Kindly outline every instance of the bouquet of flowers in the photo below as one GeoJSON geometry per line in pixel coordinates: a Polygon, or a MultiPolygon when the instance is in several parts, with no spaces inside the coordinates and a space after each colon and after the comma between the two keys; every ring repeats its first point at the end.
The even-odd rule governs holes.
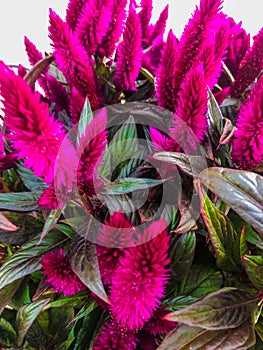
{"type": "Polygon", "coordinates": [[[65,21],[50,9],[49,30],[52,52],[42,54],[27,36],[24,42],[31,69],[19,65],[16,69],[0,61],[0,92],[2,103],[0,146],[0,349],[113,350],[242,349],[261,350],[263,341],[263,176],[263,28],[252,40],[241,25],[222,12],[222,0],[201,0],[185,27],[179,40],[171,29],[165,37],[168,6],[164,7],[156,23],[152,23],[152,0],[69,0],[65,21]]]}

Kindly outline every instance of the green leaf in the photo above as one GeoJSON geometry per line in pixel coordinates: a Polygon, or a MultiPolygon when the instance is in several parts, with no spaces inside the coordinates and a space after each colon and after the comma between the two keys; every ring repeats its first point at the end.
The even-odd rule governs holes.
{"type": "Polygon", "coordinates": [[[190,296],[177,296],[179,297],[172,298],[166,301],[165,301],[164,305],[166,310],[173,311],[179,310],[185,308],[190,305],[198,301],[198,298],[197,298],[190,296]]]}
{"type": "Polygon", "coordinates": [[[18,340],[17,342],[19,346],[21,346],[23,342],[25,336],[28,330],[34,321],[41,312],[44,307],[49,301],[49,299],[45,299],[43,300],[37,301],[23,306],[18,310],[16,318],[16,322],[18,333],[18,340]]]}
{"type": "Polygon", "coordinates": [[[80,118],[78,125],[77,142],[79,145],[82,136],[85,134],[87,127],[90,123],[93,118],[93,114],[91,108],[91,106],[88,99],[86,98],[85,102],[80,118]]]}
{"type": "Polygon", "coordinates": [[[1,315],[3,311],[8,303],[19,287],[23,280],[24,279],[19,279],[15,281],[14,282],[7,285],[3,288],[0,291],[0,313],[1,315]]]}
{"type": "Polygon", "coordinates": [[[70,262],[72,270],[76,273],[80,280],[93,292],[100,298],[107,303],[109,303],[108,297],[105,291],[101,278],[95,244],[78,235],[73,238],[70,248],[69,252],[70,256],[70,262]]]}
{"type": "Polygon", "coordinates": [[[27,243],[3,264],[0,269],[0,290],[10,283],[40,269],[40,261],[43,254],[53,249],[57,246],[60,245],[68,240],[64,235],[58,232],[55,233],[51,232],[48,234],[39,245],[39,236],[30,242],[27,243]]]}
{"type": "Polygon", "coordinates": [[[42,178],[36,177],[31,171],[27,169],[23,166],[21,164],[17,164],[16,166],[18,174],[21,179],[23,183],[27,188],[29,190],[33,192],[36,191],[42,191],[48,187],[48,184],[45,183],[42,178]]]}
{"type": "Polygon", "coordinates": [[[218,144],[221,133],[222,135],[223,129],[223,115],[213,94],[210,90],[208,90],[210,99],[209,100],[208,107],[208,111],[207,113],[208,117],[209,129],[209,133],[212,139],[215,143],[216,144],[218,144]]]}
{"type": "Polygon", "coordinates": [[[163,211],[162,215],[163,219],[165,219],[167,223],[168,225],[169,223],[169,231],[174,231],[178,225],[179,221],[179,214],[178,207],[174,205],[166,205],[163,211]]]}
{"type": "Polygon", "coordinates": [[[142,149],[144,150],[139,150],[139,151],[133,154],[133,158],[132,158],[125,163],[125,165],[121,170],[119,176],[119,178],[124,178],[129,177],[136,168],[141,165],[146,158],[147,156],[146,150],[142,149]]]}
{"type": "Polygon", "coordinates": [[[31,302],[30,295],[30,289],[29,287],[28,278],[25,278],[22,282],[18,289],[13,296],[9,304],[11,306],[17,310],[18,309],[22,306],[26,304],[31,302]]]}
{"type": "Polygon", "coordinates": [[[193,260],[195,252],[196,242],[196,237],[194,232],[188,232],[190,233],[181,234],[179,238],[175,243],[170,254],[171,259],[171,263],[172,273],[176,280],[178,281],[187,275],[191,267],[193,260]]]}
{"type": "Polygon", "coordinates": [[[107,184],[104,188],[105,188],[103,192],[108,195],[117,195],[130,193],[135,191],[144,190],[163,184],[166,180],[158,180],[142,178],[124,178],[126,179],[121,179],[116,182],[111,183],[107,184]]]}
{"type": "Polygon", "coordinates": [[[221,273],[212,267],[200,265],[193,264],[187,276],[180,281],[175,289],[175,295],[189,295],[199,298],[222,287],[223,283],[223,278],[221,273]]]}
{"type": "Polygon", "coordinates": [[[41,234],[40,241],[41,242],[44,238],[55,226],[59,219],[61,215],[61,209],[56,209],[58,210],[52,210],[48,216],[45,222],[43,230],[41,234]]]}
{"type": "Polygon", "coordinates": [[[209,232],[210,239],[213,246],[218,267],[222,268],[223,270],[230,271],[241,271],[240,252],[240,235],[235,230],[230,220],[224,213],[220,211],[216,208],[200,185],[196,181],[196,188],[200,198],[201,202],[201,211],[202,217],[209,232]]]}
{"type": "Polygon", "coordinates": [[[201,172],[202,170],[207,169],[208,165],[206,160],[204,157],[184,154],[185,153],[173,152],[161,152],[153,154],[153,158],[154,158],[158,160],[174,164],[180,168],[183,172],[190,176],[195,176],[201,172]]]}
{"type": "Polygon", "coordinates": [[[263,209],[263,177],[253,172],[222,168],[210,168],[205,170],[198,175],[203,184],[207,187],[227,204],[260,234],[263,239],[263,217],[262,213],[263,209]]]}
{"type": "MultiPolygon", "coordinates": [[[[12,325],[5,319],[4,318],[0,318],[0,346],[11,346],[15,345],[17,336],[16,332],[12,325]]],[[[1,347],[1,349],[5,349],[3,348],[1,347]]]]}
{"type": "Polygon", "coordinates": [[[73,342],[74,340],[74,338],[71,338],[67,340],[60,344],[56,347],[56,350],[67,350],[73,342]]]}
{"type": "Polygon", "coordinates": [[[20,228],[16,226],[10,221],[1,213],[0,214],[0,230],[2,230],[10,232],[15,231],[19,229],[20,228]]]}
{"type": "Polygon", "coordinates": [[[242,257],[242,262],[248,276],[251,282],[258,288],[262,290],[263,290],[263,256],[252,256],[246,255],[242,257]]]}
{"type": "Polygon", "coordinates": [[[186,324],[192,326],[202,327],[203,328],[213,330],[233,328],[240,326],[244,321],[248,319],[257,308],[258,303],[261,298],[250,294],[243,290],[232,288],[224,288],[206,296],[201,300],[189,306],[184,309],[173,312],[165,316],[165,319],[186,324]]]}
{"type": "Polygon", "coordinates": [[[237,328],[224,330],[208,330],[197,327],[191,327],[187,325],[181,325],[176,329],[168,334],[164,339],[161,345],[156,349],[159,350],[208,350],[244,350],[255,344],[255,333],[250,321],[246,321],[237,328]]]}
{"type": "Polygon", "coordinates": [[[31,211],[39,209],[38,203],[39,195],[40,197],[40,192],[21,192],[17,193],[1,193],[0,196],[0,209],[10,210],[21,211],[31,211]]]}
{"type": "Polygon", "coordinates": [[[53,335],[54,339],[56,339],[58,345],[67,340],[69,336],[72,326],[73,328],[73,324],[72,322],[74,318],[74,308],[70,306],[65,306],[62,308],[52,308],[50,311],[50,316],[49,333],[53,335]]]}
{"type": "Polygon", "coordinates": [[[12,325],[6,320],[5,319],[1,317],[0,320],[0,327],[1,331],[4,331],[9,333],[15,336],[16,336],[16,332],[12,325]]]}
{"type": "Polygon", "coordinates": [[[79,308],[83,306],[87,301],[88,300],[88,296],[86,295],[80,295],[79,294],[69,297],[61,297],[57,300],[49,303],[45,306],[44,310],[50,309],[51,308],[55,308],[67,306],[77,307],[79,308]]]}
{"type": "MultiPolygon", "coordinates": [[[[116,170],[118,167],[120,172],[122,168],[119,165],[128,160],[134,158],[134,153],[138,152],[139,148],[138,138],[136,129],[136,125],[134,124],[134,120],[131,116],[120,128],[114,136],[111,141],[106,151],[103,164],[100,170],[100,175],[105,177],[110,178],[112,173],[117,171],[116,170]]],[[[117,172],[116,177],[117,179],[118,174],[117,172]]]]}

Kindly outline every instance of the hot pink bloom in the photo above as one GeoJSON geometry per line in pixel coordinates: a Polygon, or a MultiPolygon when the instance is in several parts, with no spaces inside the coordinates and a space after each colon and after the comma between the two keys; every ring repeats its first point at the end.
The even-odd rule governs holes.
{"type": "Polygon", "coordinates": [[[233,162],[246,170],[251,170],[261,163],[263,159],[263,103],[262,105],[263,97],[263,80],[261,77],[251,91],[245,103],[240,108],[236,125],[237,129],[234,134],[233,149],[232,154],[233,162]]]}
{"type": "MultiPolygon", "coordinates": [[[[238,71],[240,63],[246,53],[250,48],[250,35],[246,33],[246,32],[241,26],[242,22],[236,24],[232,17],[225,19],[229,26],[229,41],[226,53],[226,56],[224,60],[225,65],[227,66],[234,78],[236,78],[238,71]]],[[[230,82],[223,72],[217,83],[223,88],[230,86],[230,82]]]]}
{"type": "Polygon", "coordinates": [[[69,94],[65,86],[50,74],[46,74],[46,82],[48,89],[48,96],[49,100],[55,104],[55,109],[56,111],[60,111],[64,110],[68,112],[69,110],[69,94]]]}
{"type": "Polygon", "coordinates": [[[59,205],[57,199],[55,190],[54,185],[51,185],[43,191],[38,201],[38,205],[43,209],[58,209],[59,207],[59,205]]]}
{"type": "Polygon", "coordinates": [[[132,350],[136,349],[137,338],[134,333],[129,331],[125,331],[118,326],[114,321],[110,321],[112,322],[105,323],[104,327],[98,338],[97,342],[94,347],[94,350],[110,350],[108,349],[115,350],[132,350]]]}
{"type": "Polygon", "coordinates": [[[168,271],[165,267],[169,264],[170,260],[168,256],[170,237],[167,231],[163,231],[165,224],[164,220],[152,224],[145,230],[141,238],[145,243],[130,249],[126,252],[124,257],[120,258],[119,263],[119,267],[116,269],[112,279],[112,285],[110,289],[111,312],[116,322],[125,329],[132,330],[140,330],[148,320],[152,317],[154,312],[158,307],[160,303],[160,299],[164,296],[165,291],[165,287],[168,281],[168,271]],[[160,231],[159,235],[155,236],[160,231]]]}
{"type": "Polygon", "coordinates": [[[161,335],[169,332],[177,327],[177,323],[163,319],[164,316],[170,312],[162,308],[161,308],[156,311],[151,319],[146,323],[145,328],[147,331],[155,336],[159,334],[161,335]]]}
{"type": "Polygon", "coordinates": [[[102,42],[103,38],[107,32],[111,18],[112,14],[113,0],[89,0],[84,6],[82,10],[81,15],[78,21],[76,28],[76,33],[86,50],[89,55],[95,54],[98,47],[102,42]]]}
{"type": "Polygon", "coordinates": [[[7,156],[5,153],[3,137],[1,130],[0,132],[0,172],[3,170],[5,170],[13,167],[15,163],[16,158],[16,154],[14,153],[9,153],[7,156]]]}
{"type": "Polygon", "coordinates": [[[115,50],[117,44],[119,40],[123,30],[124,24],[126,17],[126,13],[125,9],[127,5],[127,0],[114,0],[113,3],[113,7],[111,19],[107,32],[103,38],[102,43],[98,46],[98,51],[102,57],[105,57],[110,58],[113,54],[115,50]]]}
{"type": "Polygon", "coordinates": [[[96,85],[95,85],[93,69],[89,58],[84,48],[80,43],[78,37],[72,33],[67,24],[54,12],[50,9],[50,25],[49,27],[50,37],[53,43],[54,49],[54,55],[59,68],[65,76],[71,88],[74,86],[77,88],[84,98],[88,95],[89,100],[93,110],[95,110],[99,108],[98,98],[96,92],[96,85]]]}
{"type": "Polygon", "coordinates": [[[78,188],[84,191],[87,196],[91,196],[95,195],[94,182],[94,177],[96,172],[96,168],[100,163],[102,159],[103,154],[107,139],[107,132],[106,130],[107,118],[105,110],[101,110],[99,114],[94,117],[86,129],[85,133],[82,137],[80,141],[80,145],[77,151],[80,159],[77,172],[78,176],[78,188]]]}
{"type": "Polygon", "coordinates": [[[177,47],[174,63],[173,76],[173,86],[172,95],[165,97],[169,100],[172,100],[173,109],[169,109],[174,112],[177,104],[178,93],[181,87],[182,82],[186,74],[190,69],[197,56],[206,44],[207,36],[211,28],[211,24],[216,20],[222,1],[223,0],[201,0],[200,5],[200,9],[197,7],[192,17],[189,21],[184,30],[177,47]]]}
{"type": "Polygon", "coordinates": [[[148,29],[149,23],[151,19],[153,6],[152,5],[152,0],[141,0],[141,10],[139,13],[140,20],[141,24],[142,32],[142,38],[144,39],[148,37],[148,29]]]}
{"type": "Polygon", "coordinates": [[[176,142],[167,135],[166,135],[158,130],[150,126],[150,132],[152,143],[153,148],[155,152],[161,152],[165,151],[170,152],[175,152],[180,150],[180,148],[176,142]]]}
{"type": "Polygon", "coordinates": [[[47,183],[51,183],[54,175],[54,168],[58,151],[65,134],[62,124],[55,120],[49,114],[49,108],[47,104],[40,102],[40,95],[37,93],[33,93],[31,89],[24,80],[9,69],[4,63],[0,63],[0,88],[1,94],[4,99],[3,104],[4,104],[5,118],[4,122],[9,131],[8,138],[10,139],[19,159],[24,159],[24,164],[28,169],[32,169],[36,176],[43,177],[47,183]]]}
{"type": "Polygon", "coordinates": [[[182,84],[178,97],[178,104],[176,109],[175,116],[171,123],[170,135],[176,140],[184,150],[187,144],[191,145],[192,143],[188,137],[192,137],[186,128],[184,133],[182,129],[183,125],[181,121],[185,122],[192,130],[198,142],[202,142],[208,126],[206,113],[208,100],[207,84],[204,75],[202,64],[191,67],[182,84]]]}
{"type": "Polygon", "coordinates": [[[167,5],[161,13],[156,23],[153,27],[151,31],[150,42],[151,43],[159,36],[163,37],[165,31],[167,19],[168,19],[168,14],[169,6],[167,5]]]}
{"type": "Polygon", "coordinates": [[[164,46],[164,42],[161,36],[158,36],[154,41],[150,50],[149,50],[143,54],[142,65],[145,68],[152,74],[155,76],[157,74],[158,68],[160,64],[162,55],[162,51],[164,46]]]}
{"type": "Polygon", "coordinates": [[[27,73],[27,70],[23,65],[19,64],[18,67],[18,72],[17,72],[20,77],[24,78],[27,73]]]}
{"type": "Polygon", "coordinates": [[[254,38],[253,44],[250,50],[246,54],[241,61],[237,77],[234,83],[231,87],[230,93],[232,97],[239,98],[243,97],[241,96],[249,86],[249,85],[253,83],[263,69],[263,52],[262,48],[263,44],[263,27],[258,34],[254,38]]]}
{"type": "Polygon", "coordinates": [[[164,47],[162,54],[161,62],[158,70],[156,86],[156,93],[158,105],[172,111],[174,110],[174,107],[172,99],[173,89],[172,85],[173,81],[172,73],[174,69],[175,61],[176,49],[178,44],[177,39],[170,29],[168,36],[167,41],[164,47]]]}
{"type": "Polygon", "coordinates": [[[68,254],[64,255],[62,249],[59,249],[58,254],[52,251],[45,254],[42,258],[41,263],[43,272],[46,276],[46,282],[51,284],[55,292],[63,293],[64,295],[69,296],[73,295],[87,288],[80,280],[76,274],[72,270],[70,264],[68,254]]]}
{"type": "Polygon", "coordinates": [[[102,235],[98,236],[97,243],[98,241],[97,251],[99,262],[101,275],[105,284],[111,284],[112,277],[118,265],[120,257],[123,257],[125,253],[125,248],[129,247],[134,240],[133,238],[134,232],[133,226],[131,224],[124,215],[124,214],[120,212],[115,212],[110,218],[109,222],[105,221],[104,225],[105,225],[101,231],[102,235]]]}
{"type": "Polygon", "coordinates": [[[76,88],[73,87],[71,92],[70,101],[70,117],[72,121],[73,124],[76,124],[79,120],[84,106],[85,100],[85,99],[76,88]]]}
{"type": "Polygon", "coordinates": [[[116,67],[114,81],[118,89],[127,90],[135,90],[135,81],[139,74],[141,66],[142,54],[142,46],[141,26],[139,18],[134,9],[130,9],[130,10],[123,36],[123,40],[118,47],[116,67]]]}
{"type": "Polygon", "coordinates": [[[78,22],[80,16],[85,5],[88,0],[69,0],[68,5],[66,12],[66,21],[69,26],[72,30],[75,30],[75,28],[78,22]]]}

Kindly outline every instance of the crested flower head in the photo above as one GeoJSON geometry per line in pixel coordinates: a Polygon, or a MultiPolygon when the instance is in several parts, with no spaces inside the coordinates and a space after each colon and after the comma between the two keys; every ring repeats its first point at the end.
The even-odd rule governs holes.
{"type": "Polygon", "coordinates": [[[144,243],[126,251],[125,256],[119,259],[119,267],[116,269],[112,279],[112,284],[110,290],[111,312],[116,322],[125,329],[132,330],[138,330],[142,328],[146,322],[150,319],[160,303],[160,299],[164,296],[165,288],[168,281],[168,270],[166,267],[170,261],[168,254],[170,237],[165,228],[166,224],[163,219],[150,225],[144,232],[140,239],[144,243]]]}
{"type": "Polygon", "coordinates": [[[31,89],[24,79],[14,74],[4,63],[0,63],[0,89],[3,100],[5,116],[4,123],[10,133],[6,136],[12,141],[12,145],[16,151],[19,159],[24,159],[24,164],[27,168],[32,170],[36,176],[43,177],[47,183],[51,183],[54,176],[54,168],[58,151],[65,134],[62,124],[55,120],[49,114],[49,110],[48,105],[40,101],[40,95],[37,93],[33,93],[31,89]]]}
{"type": "Polygon", "coordinates": [[[50,284],[56,292],[62,293],[65,295],[70,296],[75,294],[87,288],[80,280],[76,274],[72,271],[68,255],[64,255],[61,248],[57,253],[52,251],[45,254],[42,258],[41,263],[43,271],[46,277],[46,282],[50,284]]]}
{"type": "Polygon", "coordinates": [[[182,121],[186,123],[188,127],[192,130],[198,142],[202,142],[208,126],[206,112],[207,112],[208,94],[206,81],[204,76],[203,65],[199,64],[200,65],[193,66],[187,74],[182,84],[180,92],[178,96],[178,104],[176,110],[175,117],[171,123],[170,134],[179,144],[184,150],[188,143],[192,144],[188,137],[192,137],[187,128],[183,131],[181,127],[183,126],[182,121]]]}
{"type": "Polygon", "coordinates": [[[45,189],[40,196],[39,200],[38,201],[38,205],[43,209],[52,209],[52,210],[60,208],[57,200],[56,193],[54,186],[55,185],[51,185],[45,189]]]}
{"type": "Polygon", "coordinates": [[[263,52],[262,48],[263,44],[263,27],[259,32],[254,38],[253,44],[251,48],[242,59],[235,82],[231,87],[230,93],[233,97],[237,98],[241,98],[246,89],[251,85],[261,72],[263,68],[263,52]]]}
{"type": "Polygon", "coordinates": [[[237,128],[234,134],[232,157],[234,163],[242,168],[246,170],[251,170],[261,163],[263,159],[263,103],[262,105],[263,97],[263,80],[261,77],[252,89],[245,103],[240,108],[236,124],[237,128]]]}
{"type": "Polygon", "coordinates": [[[153,6],[152,5],[152,0],[141,0],[141,10],[139,13],[140,20],[141,24],[142,32],[142,37],[143,39],[147,38],[148,34],[148,29],[149,23],[151,19],[153,6]]]}
{"type": "Polygon", "coordinates": [[[113,0],[113,7],[112,11],[111,20],[108,27],[107,32],[104,36],[102,41],[100,45],[98,46],[97,50],[99,54],[103,57],[110,58],[113,54],[115,50],[122,33],[126,16],[126,11],[125,9],[127,5],[127,0],[113,0]]]}
{"type": "Polygon", "coordinates": [[[115,350],[132,350],[136,349],[137,338],[134,332],[126,331],[122,330],[124,329],[119,328],[118,324],[113,321],[109,321],[111,322],[105,323],[104,328],[103,328],[93,349],[96,350],[110,350],[108,349],[115,350]]]}
{"type": "Polygon", "coordinates": [[[177,47],[175,58],[173,73],[173,83],[172,96],[168,96],[172,100],[173,108],[175,108],[170,110],[174,112],[177,104],[178,93],[181,87],[182,82],[187,72],[188,72],[195,61],[199,53],[206,44],[207,36],[210,30],[212,24],[216,19],[221,6],[222,0],[201,0],[200,4],[200,8],[196,8],[193,16],[185,27],[177,47]]]}
{"type": "Polygon", "coordinates": [[[79,120],[84,106],[85,100],[85,99],[76,88],[73,87],[71,92],[70,101],[70,117],[73,124],[76,124],[79,120]]]}
{"type": "Polygon", "coordinates": [[[95,54],[97,48],[101,43],[108,29],[112,14],[113,0],[89,0],[84,6],[82,10],[81,15],[78,21],[76,28],[76,33],[89,55],[95,54]]]}
{"type": "Polygon", "coordinates": [[[90,60],[84,48],[80,43],[79,39],[75,33],[73,34],[67,24],[54,12],[50,9],[50,25],[49,27],[50,37],[53,43],[55,60],[59,68],[65,76],[70,87],[74,87],[77,88],[84,98],[88,95],[92,109],[95,110],[99,108],[98,98],[96,92],[96,85],[94,79],[94,74],[90,60]]]}
{"type": "Polygon", "coordinates": [[[167,135],[166,135],[155,128],[150,126],[150,134],[153,147],[153,148],[155,152],[161,152],[165,151],[170,152],[174,152],[179,151],[180,148],[176,142],[167,135]]]}
{"type": "Polygon", "coordinates": [[[130,222],[127,219],[124,214],[120,212],[116,212],[110,217],[109,222],[105,221],[103,229],[101,231],[102,235],[98,236],[97,243],[98,241],[97,250],[101,274],[101,275],[105,284],[111,283],[112,277],[118,265],[120,257],[123,257],[125,253],[125,248],[129,247],[133,241],[134,229],[130,222]]]}
{"type": "Polygon", "coordinates": [[[174,108],[171,97],[173,92],[172,85],[173,84],[172,73],[174,69],[176,50],[178,43],[177,39],[171,29],[168,35],[166,44],[164,46],[162,54],[160,66],[159,66],[158,70],[156,86],[156,93],[158,105],[172,111],[174,110],[174,108]]]}
{"type": "Polygon", "coordinates": [[[142,54],[142,43],[141,26],[139,18],[134,9],[130,8],[129,14],[123,36],[123,41],[119,45],[117,53],[116,71],[115,72],[114,81],[118,89],[127,90],[135,90],[135,81],[139,74],[141,66],[142,54]]]}
{"type": "Polygon", "coordinates": [[[167,5],[161,13],[157,21],[151,30],[150,43],[151,43],[159,36],[163,37],[164,33],[165,33],[166,23],[168,18],[168,14],[169,6],[167,5]]]}
{"type": "Polygon", "coordinates": [[[18,70],[17,72],[20,77],[24,78],[27,73],[27,70],[23,65],[19,64],[18,66],[18,70]]]}
{"type": "Polygon", "coordinates": [[[163,46],[164,48],[164,42],[161,36],[158,36],[154,41],[150,50],[149,50],[143,54],[142,65],[145,68],[152,74],[155,76],[158,70],[161,61],[163,46]]]}
{"type": "Polygon", "coordinates": [[[79,20],[79,18],[85,5],[88,0],[69,0],[68,5],[66,12],[66,21],[70,28],[74,31],[77,24],[79,20]]]}

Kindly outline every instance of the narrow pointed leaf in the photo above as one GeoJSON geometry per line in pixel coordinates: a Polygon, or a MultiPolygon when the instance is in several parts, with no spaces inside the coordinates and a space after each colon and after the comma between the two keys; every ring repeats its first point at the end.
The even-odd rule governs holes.
{"type": "Polygon", "coordinates": [[[39,195],[40,197],[40,192],[21,192],[17,193],[1,193],[0,196],[0,209],[8,210],[21,211],[31,211],[39,209],[38,203],[39,195]]]}
{"type": "Polygon", "coordinates": [[[263,177],[255,173],[245,171],[221,168],[209,168],[200,173],[198,176],[203,184],[207,187],[233,209],[238,214],[254,228],[258,233],[263,238],[263,177]]]}
{"type": "Polygon", "coordinates": [[[219,267],[227,271],[239,271],[241,263],[240,260],[240,235],[235,230],[230,220],[223,212],[219,211],[211,201],[205,192],[200,185],[196,181],[196,188],[200,198],[201,202],[201,211],[202,217],[207,227],[212,244],[214,249],[218,267],[219,267]]]}
{"type": "Polygon", "coordinates": [[[97,255],[96,248],[95,244],[91,242],[80,236],[75,236],[72,242],[70,249],[70,262],[72,270],[76,273],[79,278],[90,290],[107,303],[109,302],[108,298],[103,286],[100,273],[97,255]]]}
{"type": "Polygon", "coordinates": [[[78,125],[77,143],[80,144],[81,137],[85,134],[87,126],[88,126],[93,118],[93,114],[91,108],[91,106],[88,99],[86,99],[85,102],[80,118],[78,125]]]}
{"type": "Polygon", "coordinates": [[[18,279],[20,280],[17,280],[12,283],[11,283],[0,290],[0,314],[1,314],[8,303],[11,299],[12,297],[18,289],[21,283],[22,283],[22,279],[18,279]]]}
{"type": "Polygon", "coordinates": [[[23,342],[25,336],[28,330],[34,321],[41,312],[44,307],[49,301],[49,299],[45,299],[43,300],[37,301],[23,306],[18,310],[16,318],[16,322],[18,331],[18,345],[21,346],[23,342]]]}
{"type": "Polygon", "coordinates": [[[52,210],[49,215],[45,222],[43,230],[41,234],[40,241],[41,242],[46,235],[47,235],[49,231],[53,229],[58,221],[61,215],[61,209],[56,209],[58,210],[52,210]]]}
{"type": "Polygon", "coordinates": [[[29,85],[29,86],[33,87],[37,80],[41,75],[45,69],[47,67],[54,61],[54,57],[52,56],[48,56],[36,63],[36,64],[26,75],[24,78],[29,85]]]}
{"type": "Polygon", "coordinates": [[[165,319],[172,321],[184,323],[191,326],[201,327],[206,329],[215,330],[233,328],[240,326],[245,320],[247,320],[256,309],[260,298],[250,294],[243,290],[232,288],[224,288],[208,295],[201,300],[191,305],[184,309],[176,311],[165,316],[165,319]]]}
{"type": "Polygon", "coordinates": [[[259,255],[260,256],[252,256],[246,255],[242,257],[242,262],[245,269],[249,278],[254,285],[258,288],[262,290],[263,290],[263,256],[259,255]]]}
{"type": "Polygon", "coordinates": [[[41,191],[47,188],[49,186],[41,178],[37,177],[28,169],[27,169],[20,164],[17,164],[16,167],[17,167],[17,171],[23,183],[27,188],[29,190],[33,192],[36,191],[41,191]]]}
{"type": "Polygon", "coordinates": [[[0,214],[0,229],[3,230],[8,231],[10,232],[15,231],[19,229],[20,228],[16,226],[10,221],[1,213],[0,214]]]}

